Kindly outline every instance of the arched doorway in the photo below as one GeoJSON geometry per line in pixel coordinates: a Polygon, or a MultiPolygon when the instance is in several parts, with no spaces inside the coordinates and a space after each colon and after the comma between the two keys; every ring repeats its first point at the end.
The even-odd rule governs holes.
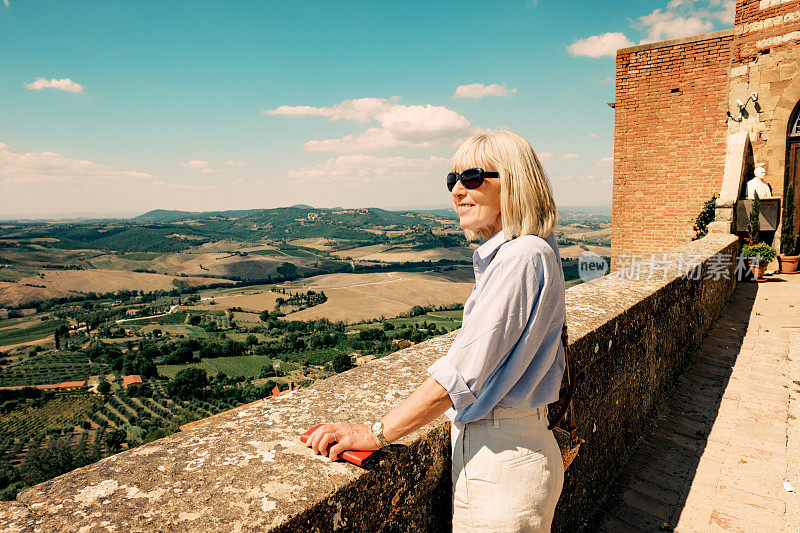
{"type": "Polygon", "coordinates": [[[794,189],[794,199],[795,211],[793,232],[796,236],[800,227],[800,101],[793,111],[788,125],[787,138],[786,172],[783,191],[785,192],[788,187],[789,183],[793,183],[794,189]]]}

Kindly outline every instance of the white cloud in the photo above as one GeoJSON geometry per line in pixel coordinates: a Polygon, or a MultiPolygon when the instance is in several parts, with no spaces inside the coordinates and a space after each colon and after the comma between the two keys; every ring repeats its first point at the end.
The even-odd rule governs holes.
{"type": "Polygon", "coordinates": [[[710,2],[711,6],[719,5],[721,9],[712,14],[722,23],[733,26],[735,19],[736,0],[718,0],[710,2]]]}
{"type": "Polygon", "coordinates": [[[561,154],[558,159],[561,160],[567,160],[576,159],[580,156],[579,155],[574,153],[568,153],[564,154],[561,154]]]}
{"type": "Polygon", "coordinates": [[[34,81],[25,85],[25,87],[31,90],[41,90],[46,88],[68,92],[75,93],[83,93],[84,87],[68,78],[57,79],[53,78],[48,80],[44,78],[39,77],[34,81]]]}
{"type": "Polygon", "coordinates": [[[230,160],[224,161],[220,164],[226,168],[213,168],[209,162],[204,160],[189,160],[191,161],[184,162],[180,164],[182,167],[198,171],[203,174],[229,173],[234,171],[232,167],[242,167],[247,165],[242,162],[230,160]]]}
{"type": "MultiPolygon", "coordinates": [[[[0,143],[0,217],[28,213],[52,214],[56,213],[97,212],[102,205],[102,212],[121,212],[128,213],[135,210],[143,211],[157,207],[172,208],[177,205],[187,207],[186,202],[204,198],[204,208],[218,208],[220,199],[226,194],[232,194],[228,185],[220,193],[218,184],[202,184],[167,182],[150,173],[133,170],[121,169],[111,165],[72,157],[51,151],[25,152],[14,150],[4,143],[0,143]],[[193,191],[193,196],[186,195],[186,191],[193,191]]],[[[234,200],[226,205],[236,205],[234,200]]]]}
{"type": "Polygon", "coordinates": [[[361,133],[335,139],[311,140],[304,145],[307,151],[325,151],[345,153],[351,153],[394,148],[412,148],[453,147],[474,131],[467,119],[456,112],[443,106],[425,105],[403,105],[398,103],[400,97],[393,97],[389,99],[377,98],[367,98],[346,100],[329,107],[293,106],[283,106],[261,112],[271,116],[303,117],[314,116],[325,117],[332,121],[337,120],[353,121],[362,124],[376,122],[380,125],[371,127],[361,133]]]}
{"type": "Polygon", "coordinates": [[[587,137],[592,138],[598,138],[599,136],[599,135],[595,133],[591,133],[587,135],[589,136],[587,137]]]}
{"type": "Polygon", "coordinates": [[[596,58],[606,56],[615,56],[618,49],[633,46],[634,42],[629,39],[621,32],[611,32],[592,36],[577,41],[567,47],[568,52],[572,55],[579,56],[584,56],[596,58]]]}
{"type": "MultiPolygon", "coordinates": [[[[638,44],[645,44],[663,40],[685,37],[713,31],[716,24],[732,25],[734,21],[735,7],[736,0],[669,0],[664,8],[656,9],[649,14],[640,17],[631,23],[631,28],[643,34],[638,44]]],[[[633,46],[634,42],[621,32],[609,32],[579,40],[567,47],[569,53],[573,55],[595,57],[614,56],[617,49],[633,46]]]]}
{"type": "Polygon", "coordinates": [[[597,166],[609,166],[613,164],[613,157],[602,157],[594,164],[597,166]]]}
{"type": "Polygon", "coordinates": [[[436,156],[414,159],[400,156],[386,157],[379,157],[362,154],[342,155],[329,159],[323,163],[290,171],[286,177],[303,182],[312,182],[350,184],[358,184],[377,181],[398,179],[409,180],[434,178],[438,173],[443,176],[446,171],[448,159],[436,156]]]}
{"type": "Polygon", "coordinates": [[[713,30],[714,26],[712,22],[699,16],[683,16],[673,11],[664,11],[657,9],[650,14],[639,18],[639,23],[647,32],[647,37],[641,40],[639,44],[644,44],[668,39],[672,39],[705,33],[713,30]]]}
{"type": "Polygon", "coordinates": [[[476,99],[488,96],[509,97],[519,90],[515,87],[509,90],[504,82],[502,85],[494,83],[489,85],[485,85],[480,83],[474,83],[458,86],[455,91],[454,97],[459,98],[469,98],[476,99]]]}
{"type": "Polygon", "coordinates": [[[197,160],[191,160],[180,164],[181,166],[187,168],[200,171],[202,173],[206,173],[206,174],[215,172],[210,167],[209,161],[197,160]]]}
{"type": "Polygon", "coordinates": [[[6,144],[0,142],[0,181],[4,186],[17,185],[24,186],[37,183],[62,184],[85,184],[89,183],[100,184],[107,182],[119,181],[131,183],[151,182],[157,178],[149,174],[141,172],[120,170],[112,166],[96,163],[86,160],[72,159],[58,153],[46,151],[41,152],[21,153],[11,151],[6,144]]]}

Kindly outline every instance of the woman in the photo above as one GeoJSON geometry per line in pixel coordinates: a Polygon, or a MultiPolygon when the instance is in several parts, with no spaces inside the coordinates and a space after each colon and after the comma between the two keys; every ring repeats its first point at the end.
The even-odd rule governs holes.
{"type": "Polygon", "coordinates": [[[488,240],[473,253],[476,284],[465,305],[463,324],[447,354],[428,368],[430,377],[411,395],[374,424],[327,423],[316,430],[306,442],[317,453],[324,453],[330,443],[329,457],[334,460],[345,450],[375,450],[402,437],[446,413],[452,424],[453,531],[549,531],[563,483],[563,466],[558,446],[547,424],[546,405],[557,400],[565,364],[560,335],[565,320],[564,281],[558,248],[552,233],[558,216],[550,185],[532,147],[522,136],[509,130],[472,136],[451,158],[447,184],[462,227],[469,238],[480,236],[488,240]]]}

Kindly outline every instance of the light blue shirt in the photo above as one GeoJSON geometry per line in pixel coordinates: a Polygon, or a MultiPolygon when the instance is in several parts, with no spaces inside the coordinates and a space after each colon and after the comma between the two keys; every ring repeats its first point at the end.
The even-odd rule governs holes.
{"type": "Polygon", "coordinates": [[[502,230],[474,251],[473,260],[476,284],[465,304],[462,326],[446,355],[429,367],[428,372],[450,395],[453,405],[445,414],[458,427],[484,417],[497,405],[515,408],[533,408],[557,401],[565,365],[564,349],[561,340],[561,329],[566,320],[564,279],[558,247],[552,233],[545,239],[528,234],[505,242],[502,230]]]}

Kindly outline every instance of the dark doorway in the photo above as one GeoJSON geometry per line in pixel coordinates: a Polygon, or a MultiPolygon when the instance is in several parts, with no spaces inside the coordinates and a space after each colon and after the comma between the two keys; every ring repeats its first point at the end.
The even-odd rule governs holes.
{"type": "Polygon", "coordinates": [[[784,186],[784,192],[791,182],[794,187],[794,198],[795,212],[793,234],[797,236],[800,225],[800,216],[797,211],[800,211],[800,102],[796,106],[789,124],[787,142],[786,175],[786,180],[784,186]]]}

